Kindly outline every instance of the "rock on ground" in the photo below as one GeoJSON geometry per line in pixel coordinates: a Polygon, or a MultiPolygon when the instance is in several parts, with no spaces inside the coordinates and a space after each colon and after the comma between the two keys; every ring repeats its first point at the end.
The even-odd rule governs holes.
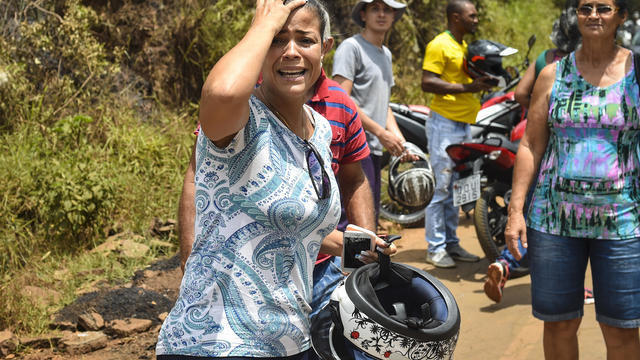
{"type": "Polygon", "coordinates": [[[0,355],[5,356],[15,351],[19,343],[18,339],[11,331],[7,330],[2,330],[4,331],[0,331],[0,355]]]}
{"type": "Polygon", "coordinates": [[[64,337],[60,340],[59,347],[70,354],[82,354],[94,351],[103,348],[107,345],[108,339],[104,333],[100,332],[82,332],[80,333],[71,333],[64,337]]]}

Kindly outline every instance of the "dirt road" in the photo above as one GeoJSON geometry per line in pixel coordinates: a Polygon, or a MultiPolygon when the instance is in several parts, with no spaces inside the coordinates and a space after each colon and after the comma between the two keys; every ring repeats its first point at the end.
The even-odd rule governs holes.
{"type": "MultiPolygon", "coordinates": [[[[395,242],[400,250],[393,260],[411,265],[427,271],[442,281],[454,295],[460,309],[461,317],[460,337],[454,354],[456,359],[501,359],[536,360],[543,359],[542,340],[542,323],[531,315],[530,280],[528,276],[508,281],[504,293],[503,301],[497,305],[485,296],[483,289],[486,270],[489,263],[485,257],[479,263],[459,263],[455,269],[438,269],[424,262],[427,244],[424,240],[424,228],[402,230],[403,238],[395,242]]],[[[605,359],[606,355],[600,329],[595,320],[595,305],[585,305],[585,313],[579,333],[580,351],[580,359],[605,359]]],[[[478,255],[483,255],[475,233],[472,220],[466,218],[462,215],[458,232],[462,245],[469,251],[478,255]]],[[[588,271],[586,285],[590,287],[591,277],[588,271]]]]}

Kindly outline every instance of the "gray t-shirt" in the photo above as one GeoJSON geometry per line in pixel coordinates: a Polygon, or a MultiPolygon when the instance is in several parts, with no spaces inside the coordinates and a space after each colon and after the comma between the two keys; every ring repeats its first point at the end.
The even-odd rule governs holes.
{"type": "MultiPolygon", "coordinates": [[[[385,47],[380,48],[365,40],[362,35],[358,34],[343,41],[335,52],[332,76],[339,75],[353,82],[351,96],[363,112],[382,127],[386,127],[386,122],[391,89],[394,84],[392,69],[392,58],[389,49],[385,47]]],[[[374,155],[382,155],[382,145],[376,136],[366,131],[369,148],[374,155]]]]}

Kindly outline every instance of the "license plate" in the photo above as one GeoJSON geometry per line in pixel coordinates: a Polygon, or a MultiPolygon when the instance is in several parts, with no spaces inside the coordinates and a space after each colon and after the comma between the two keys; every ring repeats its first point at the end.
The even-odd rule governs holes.
{"type": "Polygon", "coordinates": [[[471,202],[476,201],[480,196],[481,191],[480,186],[480,181],[481,177],[480,174],[477,174],[454,181],[453,186],[453,206],[459,206],[471,202]]]}

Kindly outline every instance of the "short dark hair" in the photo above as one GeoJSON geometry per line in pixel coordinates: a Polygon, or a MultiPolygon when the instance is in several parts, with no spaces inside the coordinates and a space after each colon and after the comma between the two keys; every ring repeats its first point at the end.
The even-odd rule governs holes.
{"type": "Polygon", "coordinates": [[[628,12],[628,5],[627,0],[614,0],[614,3],[617,8],[618,6],[619,12],[618,10],[618,15],[622,17],[623,16],[628,12]]]}
{"type": "Polygon", "coordinates": [[[467,4],[472,4],[474,3],[470,0],[449,0],[449,1],[446,8],[446,13],[447,19],[450,19],[453,14],[456,13],[460,14],[464,10],[464,6],[467,4]]]}

